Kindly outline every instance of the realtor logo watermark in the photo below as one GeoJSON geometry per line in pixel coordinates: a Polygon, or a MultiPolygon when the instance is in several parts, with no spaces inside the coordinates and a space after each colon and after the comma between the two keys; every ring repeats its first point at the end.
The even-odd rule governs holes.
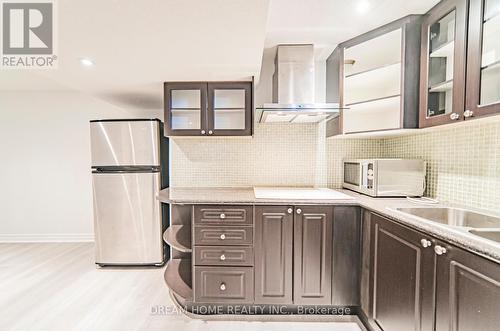
{"type": "Polygon", "coordinates": [[[26,2],[11,0],[0,0],[1,8],[2,28],[1,69],[51,69],[57,66],[55,23],[55,2],[50,0],[33,0],[26,2]]]}

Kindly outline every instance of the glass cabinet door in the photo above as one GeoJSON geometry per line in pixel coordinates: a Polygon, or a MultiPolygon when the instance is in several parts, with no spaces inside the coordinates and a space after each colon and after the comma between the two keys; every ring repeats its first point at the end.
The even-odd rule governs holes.
{"type": "Polygon", "coordinates": [[[429,27],[429,48],[428,91],[427,117],[431,117],[452,113],[453,78],[453,74],[455,31],[455,18],[456,12],[454,10],[429,27]]]}
{"type": "Polygon", "coordinates": [[[207,87],[206,83],[167,83],[165,89],[165,105],[167,110],[165,114],[165,121],[167,125],[167,133],[174,135],[202,135],[206,134],[206,93],[207,87]]]}
{"type": "Polygon", "coordinates": [[[469,36],[467,74],[467,81],[466,110],[464,114],[466,120],[475,116],[500,112],[500,0],[479,0],[471,2],[469,20],[469,36]]]}
{"type": "Polygon", "coordinates": [[[209,125],[208,132],[209,135],[242,135],[251,134],[251,118],[252,107],[251,82],[238,82],[234,83],[230,82],[224,82],[220,83],[208,83],[208,121],[209,125]]]}
{"type": "Polygon", "coordinates": [[[464,73],[465,63],[466,9],[466,0],[456,1],[443,1],[433,8],[424,19],[422,27],[421,82],[421,104],[420,127],[437,125],[461,119],[464,105],[465,77],[464,73]]]}

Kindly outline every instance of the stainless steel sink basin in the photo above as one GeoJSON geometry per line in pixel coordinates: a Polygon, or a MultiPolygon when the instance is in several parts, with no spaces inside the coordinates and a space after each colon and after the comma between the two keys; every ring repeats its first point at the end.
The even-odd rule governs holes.
{"type": "Polygon", "coordinates": [[[422,218],[439,223],[453,226],[475,228],[500,228],[500,218],[482,214],[466,210],[454,208],[440,207],[433,208],[431,207],[423,207],[419,208],[397,208],[397,210],[402,212],[422,218]]]}
{"type": "Polygon", "coordinates": [[[500,243],[500,229],[496,230],[494,230],[488,231],[490,230],[483,231],[479,230],[469,230],[470,233],[490,240],[495,241],[500,243]]]}

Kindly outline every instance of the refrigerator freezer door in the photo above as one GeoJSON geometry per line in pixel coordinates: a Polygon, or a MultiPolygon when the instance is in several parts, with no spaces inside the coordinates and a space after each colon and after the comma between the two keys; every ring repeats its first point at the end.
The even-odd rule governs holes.
{"type": "Polygon", "coordinates": [[[132,120],[130,121],[99,121],[90,123],[91,147],[92,167],[118,166],[160,166],[159,126],[159,122],[154,120],[132,120]]]}
{"type": "Polygon", "coordinates": [[[94,220],[96,247],[96,264],[158,264],[163,263],[163,252],[161,210],[161,204],[156,198],[160,188],[160,173],[93,173],[94,220]]]}

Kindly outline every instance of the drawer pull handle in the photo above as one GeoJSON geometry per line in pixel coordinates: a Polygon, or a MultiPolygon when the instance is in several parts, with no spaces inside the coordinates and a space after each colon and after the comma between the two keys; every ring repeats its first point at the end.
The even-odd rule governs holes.
{"type": "Polygon", "coordinates": [[[227,216],[223,213],[221,213],[220,216],[221,219],[225,219],[226,217],[227,216]]]}
{"type": "Polygon", "coordinates": [[[221,234],[220,237],[221,240],[224,240],[226,238],[225,234],[221,234]]]}
{"type": "Polygon", "coordinates": [[[224,261],[226,258],[224,254],[223,253],[220,257],[220,260],[224,261]]]}
{"type": "Polygon", "coordinates": [[[226,289],[226,284],[225,283],[221,283],[220,285],[220,289],[221,291],[225,291],[226,289]]]}

